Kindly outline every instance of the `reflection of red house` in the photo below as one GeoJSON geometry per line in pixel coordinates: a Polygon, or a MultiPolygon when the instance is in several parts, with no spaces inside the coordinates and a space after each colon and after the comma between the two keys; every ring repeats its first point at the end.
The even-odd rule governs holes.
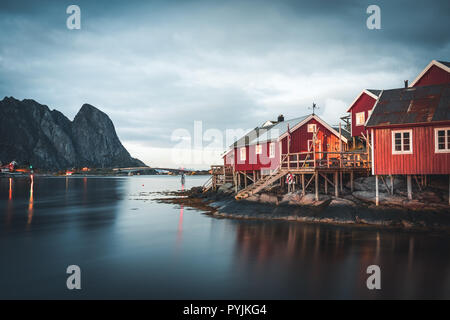
{"type": "Polygon", "coordinates": [[[351,134],[353,137],[360,136],[365,130],[364,125],[370,114],[381,91],[382,90],[364,89],[352,103],[347,111],[351,114],[351,134]]]}
{"type": "MultiPolygon", "coordinates": [[[[339,132],[316,115],[310,115],[256,128],[240,139],[236,143],[232,145],[232,149],[224,155],[224,162],[225,166],[232,166],[234,170],[243,172],[260,171],[264,174],[276,169],[280,164],[282,156],[288,153],[288,125],[291,135],[290,148],[289,153],[303,152],[312,150],[313,133],[317,129],[317,136],[316,151],[339,151],[339,132]]],[[[344,129],[340,134],[344,151],[347,145],[347,139],[344,135],[344,129]]]]}
{"type": "Polygon", "coordinates": [[[411,84],[410,87],[426,86],[431,85],[446,83],[450,83],[450,62],[441,61],[433,60],[427,66],[418,76],[411,84]]]}

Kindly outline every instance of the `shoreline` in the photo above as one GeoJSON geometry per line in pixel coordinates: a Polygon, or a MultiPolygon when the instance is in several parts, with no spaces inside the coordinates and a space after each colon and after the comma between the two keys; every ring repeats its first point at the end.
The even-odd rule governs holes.
{"type": "MultiPolygon", "coordinates": [[[[198,209],[215,218],[273,221],[289,221],[294,222],[328,224],[344,226],[372,227],[416,231],[439,231],[450,232],[450,214],[448,209],[445,205],[428,206],[415,200],[409,202],[410,206],[404,206],[405,202],[396,201],[376,207],[375,205],[357,198],[352,195],[347,195],[341,198],[322,195],[320,202],[303,201],[309,204],[292,203],[287,200],[275,202],[276,195],[262,194],[256,198],[245,200],[236,200],[232,193],[214,192],[202,193],[201,188],[195,187],[189,190],[183,191],[166,192],[160,193],[168,197],[152,199],[157,202],[176,204],[198,209]]],[[[284,198],[295,197],[297,194],[287,194],[284,198]]]]}

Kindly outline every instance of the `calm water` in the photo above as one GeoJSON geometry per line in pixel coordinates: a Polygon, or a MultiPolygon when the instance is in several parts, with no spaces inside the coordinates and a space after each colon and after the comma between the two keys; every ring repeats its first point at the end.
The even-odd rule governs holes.
{"type": "MultiPolygon", "coordinates": [[[[359,228],[311,225],[297,223],[244,221],[212,218],[199,211],[168,204],[157,203],[151,199],[162,196],[151,192],[180,189],[180,177],[146,176],[115,178],[53,178],[35,177],[31,194],[29,178],[0,179],[0,298],[106,298],[233,299],[363,298],[450,298],[450,236],[442,234],[415,233],[359,228]],[[373,264],[380,265],[382,274],[382,291],[369,291],[366,286],[366,267],[373,264]],[[66,267],[73,264],[81,266],[82,290],[69,291],[66,287],[66,267]]],[[[186,177],[186,187],[203,184],[205,177],[186,177]]]]}

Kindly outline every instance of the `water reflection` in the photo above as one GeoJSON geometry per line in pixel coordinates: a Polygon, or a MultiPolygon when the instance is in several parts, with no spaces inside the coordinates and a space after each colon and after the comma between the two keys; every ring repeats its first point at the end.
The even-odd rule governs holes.
{"type": "Polygon", "coordinates": [[[31,223],[33,218],[34,210],[34,176],[32,175],[30,175],[30,192],[28,206],[28,216],[27,225],[29,226],[31,223]]]}
{"type": "MultiPolygon", "coordinates": [[[[0,252],[2,259],[0,266],[0,298],[72,298],[73,294],[60,288],[65,283],[64,270],[68,264],[80,264],[89,280],[90,287],[84,287],[85,298],[111,298],[250,299],[271,298],[275,299],[324,298],[450,298],[450,236],[441,234],[405,232],[381,229],[304,224],[295,222],[264,222],[213,218],[181,206],[148,201],[151,191],[180,190],[179,177],[129,177],[123,178],[89,177],[47,178],[36,175],[33,180],[26,178],[0,179],[0,252]],[[367,278],[366,267],[373,264],[380,265],[382,274],[382,290],[378,292],[369,291],[365,286],[367,278]],[[177,254],[172,254],[175,246],[177,254]]],[[[204,181],[189,177],[187,186],[202,185],[204,181]]]]}
{"type": "Polygon", "coordinates": [[[341,294],[335,296],[333,292],[339,288],[339,282],[344,280],[343,291],[352,292],[351,296],[366,297],[380,296],[385,297],[424,297],[437,296],[449,292],[448,282],[442,280],[450,278],[450,260],[448,256],[450,246],[447,238],[441,242],[438,237],[428,237],[424,234],[367,229],[291,223],[244,223],[240,222],[235,224],[236,232],[236,269],[245,269],[255,278],[273,267],[274,274],[270,276],[281,282],[286,281],[286,289],[297,297],[346,298],[341,294]],[[370,292],[365,286],[367,277],[366,268],[374,264],[380,266],[383,273],[382,281],[383,285],[382,292],[370,292]],[[302,288],[295,289],[295,278],[284,279],[279,273],[286,273],[290,275],[297,274],[309,275],[302,282],[302,288]],[[418,240],[428,250],[419,250],[415,244],[418,240]],[[434,265],[429,261],[440,261],[434,265]]]}

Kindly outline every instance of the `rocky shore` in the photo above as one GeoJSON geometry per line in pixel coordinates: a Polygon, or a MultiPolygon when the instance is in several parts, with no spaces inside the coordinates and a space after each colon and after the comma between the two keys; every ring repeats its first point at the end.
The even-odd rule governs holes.
{"type": "Polygon", "coordinates": [[[165,198],[156,199],[160,201],[181,204],[201,209],[216,217],[227,218],[246,219],[284,220],[317,223],[325,223],[358,225],[413,229],[438,230],[450,231],[450,211],[446,187],[438,181],[420,192],[415,192],[413,201],[407,199],[403,180],[395,179],[394,188],[395,192],[392,196],[384,189],[380,194],[380,206],[375,206],[375,195],[373,177],[356,178],[354,185],[354,192],[350,192],[348,187],[344,189],[339,198],[321,193],[318,202],[312,193],[307,193],[304,197],[299,191],[285,194],[277,187],[260,194],[252,196],[244,200],[235,200],[232,186],[226,184],[219,188],[217,192],[202,193],[202,189],[197,187],[186,191],[167,194],[165,198]]]}

